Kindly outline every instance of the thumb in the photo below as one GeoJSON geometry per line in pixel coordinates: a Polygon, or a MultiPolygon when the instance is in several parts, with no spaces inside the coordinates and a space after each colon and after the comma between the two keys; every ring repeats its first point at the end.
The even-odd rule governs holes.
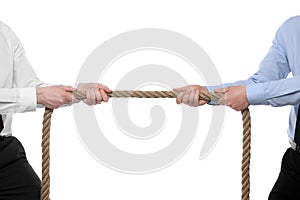
{"type": "Polygon", "coordinates": [[[184,91],[190,87],[191,86],[184,86],[186,87],[177,88],[173,88],[174,93],[175,92],[179,92],[177,93],[184,91]]]}
{"type": "Polygon", "coordinates": [[[228,92],[228,88],[217,88],[219,89],[215,89],[214,92],[216,93],[220,93],[224,94],[224,93],[228,92]]]}
{"type": "Polygon", "coordinates": [[[99,88],[102,89],[107,93],[111,93],[113,91],[111,89],[104,85],[103,85],[99,88]]]}
{"type": "Polygon", "coordinates": [[[62,88],[68,92],[74,92],[76,89],[70,86],[61,86],[62,88]]]}

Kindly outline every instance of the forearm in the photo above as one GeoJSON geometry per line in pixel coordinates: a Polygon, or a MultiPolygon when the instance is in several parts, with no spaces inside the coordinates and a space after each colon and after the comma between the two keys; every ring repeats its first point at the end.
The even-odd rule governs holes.
{"type": "Polygon", "coordinates": [[[0,112],[1,114],[12,113],[18,113],[22,112],[35,111],[37,106],[36,93],[35,87],[31,87],[27,88],[1,88],[0,91],[0,112]]]}
{"type": "Polygon", "coordinates": [[[299,105],[300,101],[300,76],[293,76],[295,77],[273,81],[254,84],[251,84],[246,86],[247,96],[249,103],[253,105],[270,105],[275,107],[289,105],[299,105]]]}
{"type": "MultiPolygon", "coordinates": [[[[295,77],[272,81],[262,82],[255,83],[255,82],[247,80],[248,81],[240,81],[233,83],[226,84],[218,86],[207,87],[210,92],[214,92],[214,89],[237,85],[246,85],[246,94],[248,102],[252,105],[270,105],[274,107],[284,106],[289,105],[300,105],[300,76],[293,76],[295,77]]],[[[210,105],[218,105],[218,102],[213,102],[209,102],[210,105]]]]}

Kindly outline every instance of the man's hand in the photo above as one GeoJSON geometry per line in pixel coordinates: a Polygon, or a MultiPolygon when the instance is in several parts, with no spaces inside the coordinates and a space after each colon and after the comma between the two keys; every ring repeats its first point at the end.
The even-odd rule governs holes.
{"type": "Polygon", "coordinates": [[[246,94],[246,87],[244,86],[229,86],[229,87],[217,89],[215,91],[216,93],[220,93],[224,94],[219,100],[219,104],[228,106],[237,111],[240,111],[246,109],[249,105],[249,103],[246,94]]]}
{"type": "Polygon", "coordinates": [[[86,92],[86,97],[88,97],[84,100],[83,100],[87,105],[91,105],[100,104],[102,101],[107,102],[108,102],[109,98],[107,94],[113,92],[106,86],[101,84],[93,83],[82,83],[77,86],[78,91],[79,90],[82,90],[86,92]]]}
{"type": "Polygon", "coordinates": [[[180,88],[174,88],[173,90],[178,93],[176,100],[176,103],[179,104],[183,103],[188,105],[190,106],[197,107],[203,105],[207,103],[207,101],[203,100],[199,100],[200,91],[203,91],[208,92],[207,88],[202,86],[196,85],[190,85],[180,88]]]}
{"type": "Polygon", "coordinates": [[[72,93],[75,89],[71,87],[67,86],[60,86],[38,87],[36,88],[37,102],[39,104],[41,104],[48,108],[55,109],[65,104],[73,103],[74,99],[72,93]]]}

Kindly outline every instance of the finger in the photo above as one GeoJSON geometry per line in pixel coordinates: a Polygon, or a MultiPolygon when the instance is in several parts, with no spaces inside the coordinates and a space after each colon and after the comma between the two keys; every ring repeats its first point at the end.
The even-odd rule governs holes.
{"type": "Polygon", "coordinates": [[[232,105],[236,111],[240,111],[244,110],[249,106],[246,104],[239,104],[237,105],[232,105]]]}
{"type": "Polygon", "coordinates": [[[54,103],[50,103],[46,106],[52,109],[56,109],[60,107],[61,104],[57,103],[56,103],[52,102],[54,103]]]}
{"type": "Polygon", "coordinates": [[[181,92],[177,95],[176,102],[177,104],[181,104],[182,102],[183,97],[184,93],[182,92],[181,92]]]}
{"type": "Polygon", "coordinates": [[[225,105],[225,95],[224,95],[218,100],[218,104],[221,105],[225,105]]]}
{"type": "Polygon", "coordinates": [[[60,107],[57,105],[56,105],[52,107],[52,109],[56,109],[60,107]]]}
{"type": "Polygon", "coordinates": [[[52,103],[48,103],[44,105],[46,107],[52,109],[54,109],[54,105],[52,103]]]}
{"type": "Polygon", "coordinates": [[[104,102],[108,102],[108,98],[109,100],[107,93],[103,90],[102,89],[100,90],[101,94],[102,97],[104,102]]]}
{"type": "Polygon", "coordinates": [[[233,104],[232,100],[231,100],[227,97],[229,96],[225,94],[225,95],[222,96],[222,103],[221,101],[222,104],[220,105],[225,105],[229,107],[231,107],[233,104]]]}
{"type": "Polygon", "coordinates": [[[98,84],[98,88],[100,88],[104,90],[105,92],[110,93],[113,91],[106,86],[102,84],[98,84]]]}
{"type": "Polygon", "coordinates": [[[102,102],[102,97],[100,91],[101,90],[97,90],[95,93],[96,97],[96,103],[99,104],[102,102]]]}
{"type": "Polygon", "coordinates": [[[69,104],[73,102],[73,96],[70,92],[68,95],[67,93],[66,100],[66,104],[69,104]]]}
{"type": "Polygon", "coordinates": [[[199,100],[198,105],[199,106],[201,106],[207,104],[207,101],[203,100],[199,100]]]}
{"type": "Polygon", "coordinates": [[[91,105],[92,105],[91,98],[91,93],[89,88],[86,92],[86,104],[91,105]]]}
{"type": "Polygon", "coordinates": [[[177,93],[182,92],[190,88],[189,84],[188,86],[183,87],[179,88],[174,88],[173,91],[175,92],[179,92],[177,93]]]}
{"type": "Polygon", "coordinates": [[[193,104],[195,107],[200,105],[200,101],[199,98],[200,94],[200,90],[196,90],[194,96],[194,100],[193,104]]]}
{"type": "Polygon", "coordinates": [[[182,101],[183,103],[189,105],[188,103],[189,99],[189,94],[190,96],[191,91],[187,91],[186,93],[185,91],[182,101]]]}
{"type": "Polygon", "coordinates": [[[99,89],[96,88],[94,88],[90,90],[91,92],[91,99],[92,105],[95,105],[96,103],[96,91],[99,89]]]}
{"type": "Polygon", "coordinates": [[[228,106],[234,110],[239,111],[240,111],[240,108],[239,107],[235,105],[230,105],[232,106],[228,106]]]}
{"type": "Polygon", "coordinates": [[[227,88],[217,88],[219,89],[215,89],[214,92],[217,93],[223,93],[223,94],[227,92],[228,92],[229,89],[227,88]]]}
{"type": "Polygon", "coordinates": [[[75,97],[76,96],[72,95],[72,101],[71,99],[72,104],[78,101],[75,97]]]}
{"type": "Polygon", "coordinates": [[[188,105],[193,106],[194,106],[194,101],[195,91],[193,90],[189,93],[188,100],[188,105]]]}

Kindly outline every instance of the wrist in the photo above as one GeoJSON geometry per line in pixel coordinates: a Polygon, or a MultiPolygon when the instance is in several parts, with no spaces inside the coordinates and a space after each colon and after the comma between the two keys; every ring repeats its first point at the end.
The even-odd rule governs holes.
{"type": "Polygon", "coordinates": [[[42,104],[43,95],[44,91],[44,88],[40,87],[37,87],[36,90],[37,104],[42,104]]]}

